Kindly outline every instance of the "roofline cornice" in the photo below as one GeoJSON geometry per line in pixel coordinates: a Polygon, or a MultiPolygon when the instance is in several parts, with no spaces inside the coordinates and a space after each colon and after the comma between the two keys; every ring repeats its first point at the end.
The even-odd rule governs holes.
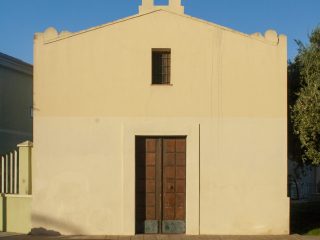
{"type": "Polygon", "coordinates": [[[18,59],[2,53],[0,53],[0,67],[4,67],[15,71],[23,73],[29,75],[33,75],[33,66],[30,64],[22,61],[18,59]]]}
{"type": "Polygon", "coordinates": [[[266,31],[264,35],[260,33],[248,34],[226,27],[198,18],[190,16],[186,14],[182,14],[170,11],[168,9],[164,9],[158,6],[158,8],[139,14],[134,15],[121,19],[84,30],[78,32],[65,34],[63,31],[60,35],[57,30],[51,27],[47,29],[44,33],[35,33],[35,39],[41,36],[51,35],[49,39],[44,38],[44,44],[50,44],[62,40],[92,31],[102,28],[117,24],[133,19],[156,13],[165,12],[179,16],[197,22],[213,27],[226,31],[230,32],[255,40],[271,45],[276,46],[281,42],[286,42],[286,36],[282,34],[278,35],[277,32],[271,29],[266,31]],[[54,32],[52,35],[52,31],[54,32]]]}

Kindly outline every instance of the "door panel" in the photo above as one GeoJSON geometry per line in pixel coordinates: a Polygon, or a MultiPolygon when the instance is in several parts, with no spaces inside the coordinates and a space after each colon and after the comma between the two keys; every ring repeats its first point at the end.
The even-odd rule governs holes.
{"type": "Polygon", "coordinates": [[[186,147],[186,139],[176,138],[163,138],[163,167],[164,171],[163,180],[163,198],[164,204],[162,209],[163,213],[162,233],[185,233],[185,199],[186,169],[185,165],[186,147]]]}
{"type": "MultiPolygon", "coordinates": [[[[156,159],[156,141],[151,139],[147,141],[144,139],[137,138],[136,141],[136,232],[139,233],[145,232],[145,222],[156,219],[156,195],[155,191],[156,187],[155,171],[156,159]]],[[[158,233],[156,222],[149,222],[149,225],[146,232],[158,233]]]]}
{"type": "Polygon", "coordinates": [[[136,140],[136,233],[185,233],[185,209],[186,159],[186,139],[179,137],[137,137],[136,140]]]}

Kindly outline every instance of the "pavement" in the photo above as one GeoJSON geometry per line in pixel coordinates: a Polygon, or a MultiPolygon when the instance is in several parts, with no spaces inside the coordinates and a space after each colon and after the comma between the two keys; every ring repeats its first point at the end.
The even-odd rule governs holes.
{"type": "Polygon", "coordinates": [[[320,240],[320,236],[306,236],[296,235],[266,236],[216,236],[218,235],[211,236],[203,235],[199,236],[177,235],[146,235],[124,236],[39,236],[25,235],[12,233],[8,233],[0,232],[0,240],[104,240],[164,240],[320,240]]]}

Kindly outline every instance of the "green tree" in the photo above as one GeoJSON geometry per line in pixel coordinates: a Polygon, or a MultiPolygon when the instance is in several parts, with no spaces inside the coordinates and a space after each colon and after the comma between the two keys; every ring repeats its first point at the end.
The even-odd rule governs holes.
{"type": "MultiPolygon", "coordinates": [[[[289,89],[291,81],[291,90],[297,90],[296,95],[292,97],[292,92],[289,91],[289,101],[292,105],[290,109],[292,124],[289,128],[292,127],[294,132],[298,139],[300,144],[301,152],[300,158],[304,164],[320,165],[320,26],[314,29],[309,37],[310,44],[304,45],[301,41],[297,41],[298,47],[298,54],[292,63],[289,63],[288,73],[289,75],[289,89]]],[[[290,142],[290,136],[289,138],[289,144],[290,142]]]]}

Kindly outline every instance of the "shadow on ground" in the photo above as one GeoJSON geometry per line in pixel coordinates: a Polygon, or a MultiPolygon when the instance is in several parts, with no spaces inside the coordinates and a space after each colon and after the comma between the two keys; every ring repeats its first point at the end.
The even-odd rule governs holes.
{"type": "Polygon", "coordinates": [[[290,220],[290,226],[291,234],[306,234],[310,231],[317,228],[320,228],[320,201],[307,202],[295,201],[291,201],[290,206],[291,213],[290,220]]]}

